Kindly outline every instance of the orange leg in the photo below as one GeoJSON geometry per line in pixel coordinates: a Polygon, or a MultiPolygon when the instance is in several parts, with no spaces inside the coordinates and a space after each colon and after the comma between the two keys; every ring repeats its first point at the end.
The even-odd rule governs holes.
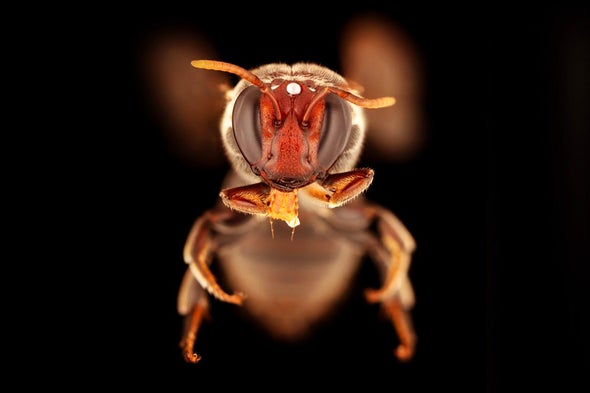
{"type": "Polygon", "coordinates": [[[215,277],[210,270],[208,266],[212,254],[215,250],[215,246],[211,232],[211,227],[213,223],[220,221],[223,217],[218,212],[207,212],[196,221],[186,241],[184,249],[184,259],[195,278],[203,288],[219,300],[239,305],[243,302],[244,294],[236,293],[231,295],[225,292],[219,285],[215,277]]]}
{"type": "Polygon", "coordinates": [[[414,304],[414,293],[408,277],[408,272],[411,261],[411,255],[415,248],[414,239],[398,218],[389,211],[377,206],[372,206],[368,211],[368,216],[377,220],[381,240],[372,245],[371,251],[374,259],[379,265],[383,279],[382,287],[375,289],[368,289],[365,293],[367,301],[374,303],[380,302],[387,315],[391,321],[397,333],[400,343],[395,352],[397,357],[402,361],[407,361],[413,357],[417,338],[413,326],[410,311],[414,304]]]}
{"type": "Polygon", "coordinates": [[[413,238],[409,232],[397,218],[389,211],[376,206],[374,213],[379,222],[379,229],[381,236],[381,243],[388,256],[385,261],[385,277],[381,288],[377,289],[370,289],[366,291],[366,297],[369,302],[377,302],[396,295],[400,289],[407,276],[411,261],[411,255],[415,248],[415,243],[413,238]]]}
{"type": "Polygon", "coordinates": [[[194,305],[191,315],[186,318],[190,318],[184,337],[180,344],[183,351],[184,357],[185,360],[190,363],[197,363],[201,358],[198,354],[194,352],[194,347],[196,340],[198,331],[206,311],[205,307],[202,303],[198,302],[194,305]]]}
{"type": "Polygon", "coordinates": [[[316,182],[309,185],[304,188],[305,192],[314,199],[324,204],[330,208],[338,207],[347,203],[360,195],[369,187],[372,182],[374,174],[373,169],[363,168],[341,173],[328,175],[321,184],[316,182]]]}
{"type": "Polygon", "coordinates": [[[395,297],[382,302],[385,311],[391,320],[399,338],[400,342],[395,351],[397,358],[402,361],[409,361],[414,355],[417,338],[413,326],[412,320],[407,310],[403,306],[397,297],[395,297]]]}
{"type": "Polygon", "coordinates": [[[367,289],[365,292],[366,299],[371,303],[375,303],[397,294],[407,276],[411,261],[411,255],[407,252],[401,249],[400,244],[387,237],[384,241],[390,253],[389,262],[387,269],[385,278],[382,285],[379,289],[367,289]]]}

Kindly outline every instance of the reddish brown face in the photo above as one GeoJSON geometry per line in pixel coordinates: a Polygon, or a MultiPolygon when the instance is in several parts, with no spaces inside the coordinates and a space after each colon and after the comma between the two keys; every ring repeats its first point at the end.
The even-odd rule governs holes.
{"type": "Polygon", "coordinates": [[[344,150],[351,133],[351,111],[348,103],[341,98],[310,82],[305,83],[283,80],[275,80],[270,83],[268,91],[264,92],[257,86],[247,87],[236,100],[232,118],[234,136],[242,154],[251,166],[253,172],[272,187],[282,191],[290,191],[307,185],[326,176],[328,171],[344,150]]]}

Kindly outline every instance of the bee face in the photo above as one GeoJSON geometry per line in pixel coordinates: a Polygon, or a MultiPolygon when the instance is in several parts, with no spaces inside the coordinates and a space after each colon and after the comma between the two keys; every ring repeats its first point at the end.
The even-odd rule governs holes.
{"type": "Polygon", "coordinates": [[[315,64],[301,63],[290,65],[274,63],[251,70],[264,84],[262,89],[243,79],[229,93],[229,100],[221,121],[222,139],[228,156],[235,170],[245,178],[253,182],[262,181],[272,187],[282,191],[290,191],[323,179],[330,173],[350,170],[354,167],[360,154],[365,131],[365,125],[362,108],[349,102],[328,89],[336,88],[355,93],[347,84],[344,78],[329,69],[315,64]]]}

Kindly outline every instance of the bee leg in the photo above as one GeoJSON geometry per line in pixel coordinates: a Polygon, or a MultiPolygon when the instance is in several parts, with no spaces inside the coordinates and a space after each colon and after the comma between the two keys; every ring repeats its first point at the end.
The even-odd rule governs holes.
{"type": "Polygon", "coordinates": [[[387,210],[375,205],[373,214],[378,221],[378,229],[381,237],[379,246],[372,250],[375,259],[383,262],[382,267],[385,271],[385,279],[380,289],[368,289],[365,294],[369,302],[378,302],[397,294],[407,276],[411,261],[411,255],[415,248],[415,241],[409,232],[397,217],[387,210]]]}
{"type": "Polygon", "coordinates": [[[373,180],[374,172],[371,168],[357,169],[347,172],[332,174],[328,175],[320,184],[316,182],[309,185],[305,188],[305,192],[314,199],[323,203],[330,208],[338,207],[349,202],[361,194],[369,187],[373,180]]]}
{"type": "Polygon", "coordinates": [[[366,299],[373,303],[380,302],[395,328],[399,338],[400,343],[396,350],[396,356],[402,361],[408,360],[413,356],[417,339],[409,312],[414,304],[414,293],[408,276],[408,272],[411,260],[411,255],[415,248],[415,241],[409,232],[397,217],[389,211],[378,206],[371,206],[369,210],[369,216],[377,221],[378,229],[380,236],[380,241],[374,243],[370,250],[374,260],[378,262],[384,279],[382,286],[378,289],[368,289],[365,293],[366,299]]]}
{"type": "Polygon", "coordinates": [[[208,266],[214,254],[217,250],[219,240],[217,238],[217,233],[230,234],[248,230],[248,225],[244,225],[244,221],[236,225],[236,217],[238,213],[219,206],[206,212],[196,220],[186,241],[184,251],[184,258],[188,266],[185,273],[178,293],[177,304],[178,313],[184,316],[184,327],[180,345],[185,360],[190,363],[197,363],[201,358],[194,350],[197,334],[204,318],[209,316],[209,294],[222,301],[240,305],[244,297],[241,293],[228,294],[220,287],[208,266]]]}
{"type": "MultiPolygon", "coordinates": [[[[397,358],[402,361],[406,361],[412,358],[414,354],[417,338],[409,311],[411,307],[407,307],[401,299],[402,296],[396,296],[382,301],[382,305],[386,313],[392,322],[397,333],[400,342],[395,351],[397,358]]],[[[405,284],[409,285],[409,281],[407,279],[405,284]]],[[[411,287],[409,289],[411,292],[411,287]]]]}
{"type": "Polygon", "coordinates": [[[179,314],[184,315],[184,328],[180,345],[185,360],[190,363],[197,363],[201,358],[194,350],[197,334],[203,319],[208,315],[208,310],[209,304],[206,293],[196,280],[188,268],[182,281],[178,295],[177,306],[179,314]]]}
{"type": "MultiPolygon", "coordinates": [[[[228,218],[221,210],[209,210],[197,219],[190,232],[184,247],[184,260],[189,265],[189,269],[200,285],[216,298],[222,301],[239,305],[242,304],[244,295],[240,293],[228,294],[219,286],[215,277],[210,270],[208,266],[212,256],[216,248],[212,231],[212,226],[228,218]]],[[[230,215],[234,213],[227,211],[230,215]]]]}
{"type": "Polygon", "coordinates": [[[193,307],[193,309],[189,316],[186,316],[188,324],[183,335],[180,345],[183,351],[184,359],[190,363],[197,363],[202,358],[194,351],[194,347],[197,337],[197,333],[207,309],[202,303],[196,303],[193,307]]]}

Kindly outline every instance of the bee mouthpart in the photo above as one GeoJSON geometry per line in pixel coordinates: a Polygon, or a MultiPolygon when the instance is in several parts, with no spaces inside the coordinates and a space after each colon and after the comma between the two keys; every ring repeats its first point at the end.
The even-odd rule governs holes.
{"type": "Polygon", "coordinates": [[[308,179],[291,178],[287,177],[275,179],[268,179],[269,183],[272,187],[284,192],[289,192],[294,190],[300,188],[304,187],[311,183],[308,179]]]}

